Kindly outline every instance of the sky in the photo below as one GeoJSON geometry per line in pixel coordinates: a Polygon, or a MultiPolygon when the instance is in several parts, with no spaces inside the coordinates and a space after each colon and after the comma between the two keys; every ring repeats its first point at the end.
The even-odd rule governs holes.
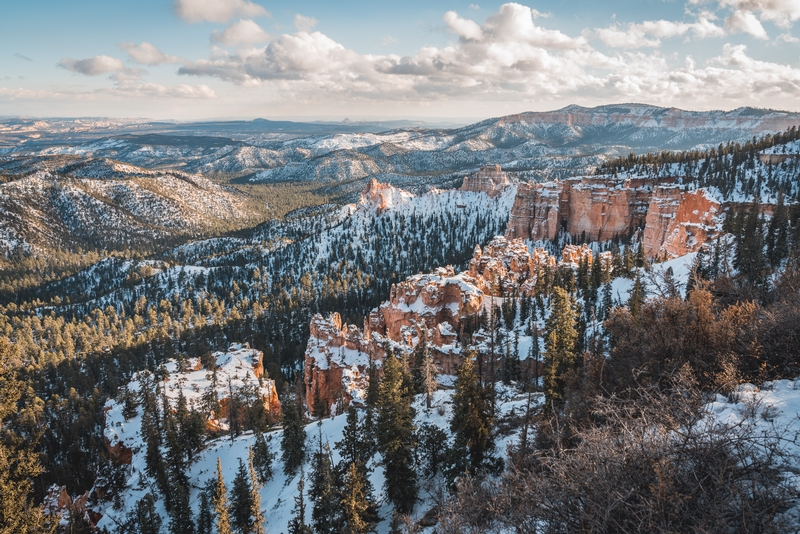
{"type": "Polygon", "coordinates": [[[110,117],[189,120],[275,118],[300,120],[433,119],[468,120],[522,112],[555,110],[571,104],[586,106],[631,102],[695,110],[728,109],[744,106],[800,111],[800,0],[582,0],[515,3],[437,0],[370,1],[164,0],[113,1],[103,0],[3,0],[0,4],[0,115],[43,117],[110,117]]]}

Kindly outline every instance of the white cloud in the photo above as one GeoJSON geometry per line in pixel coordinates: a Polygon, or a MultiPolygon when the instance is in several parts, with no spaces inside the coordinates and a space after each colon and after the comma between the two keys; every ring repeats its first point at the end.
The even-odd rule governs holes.
{"type": "MultiPolygon", "coordinates": [[[[752,59],[744,46],[724,45],[721,54],[699,66],[690,56],[681,60],[652,51],[600,53],[582,36],[574,37],[536,25],[531,10],[517,4],[505,4],[481,26],[449,12],[444,20],[460,39],[446,47],[424,47],[409,56],[358,54],[320,32],[300,31],[292,35],[281,35],[264,48],[235,51],[215,50],[213,57],[181,66],[179,74],[215,77],[240,85],[267,85],[277,99],[319,103],[407,102],[482,101],[493,102],[640,101],[694,108],[745,105],[792,98],[800,106],[800,70],[789,66],[752,59]]],[[[637,25],[645,39],[654,40],[677,37],[721,35],[723,28],[697,20],[694,24],[650,21],[637,25]]]]}
{"type": "Polygon", "coordinates": [[[77,73],[89,76],[94,76],[102,74],[124,72],[128,70],[120,59],[104,55],[100,55],[93,57],[79,60],[70,58],[64,58],[59,62],[58,66],[67,70],[77,73]]]}
{"type": "Polygon", "coordinates": [[[800,18],[800,3],[796,0],[719,0],[720,5],[724,7],[733,7],[736,11],[743,12],[756,12],[762,21],[770,21],[782,27],[787,27],[800,18]]]}
{"type": "Polygon", "coordinates": [[[167,63],[178,63],[183,60],[175,56],[165,54],[156,47],[150,43],[144,42],[137,44],[130,42],[126,42],[119,45],[120,49],[127,53],[131,60],[139,64],[151,66],[159,65],[167,63]]]}
{"type": "Polygon", "coordinates": [[[768,39],[768,35],[760,22],[752,12],[748,11],[744,11],[736,10],[725,22],[726,29],[736,33],[747,33],[759,39],[768,39]]]}
{"type": "Polygon", "coordinates": [[[384,36],[381,42],[381,44],[385,46],[388,45],[395,44],[399,42],[397,39],[389,35],[385,35],[387,36],[384,36]]]}
{"type": "Polygon", "coordinates": [[[206,21],[224,23],[237,16],[253,18],[270,14],[263,7],[247,0],[174,0],[174,8],[177,15],[186,22],[194,23],[206,21]]]}
{"type": "Polygon", "coordinates": [[[708,15],[701,15],[695,23],[688,23],[660,20],[631,24],[624,28],[617,26],[597,29],[592,33],[607,45],[616,48],[633,48],[656,47],[660,46],[662,38],[672,38],[691,34],[700,39],[712,37],[718,37],[724,35],[724,30],[712,22],[708,15]]]}
{"type": "Polygon", "coordinates": [[[12,89],[0,86],[0,98],[8,100],[94,100],[110,97],[123,100],[156,98],[175,99],[213,99],[218,97],[212,89],[204,84],[195,86],[182,84],[175,86],[166,86],[147,82],[133,83],[126,82],[110,87],[89,91],[73,90],[52,90],[48,91],[19,88],[12,89]]]}
{"type": "Polygon", "coordinates": [[[443,19],[449,29],[463,39],[470,40],[479,41],[483,39],[483,34],[479,25],[471,20],[461,18],[455,11],[450,11],[444,14],[443,19]]]}
{"type": "Polygon", "coordinates": [[[311,32],[316,25],[318,24],[318,20],[312,17],[305,16],[300,14],[296,14],[294,18],[294,25],[298,31],[311,32]]]}
{"type": "Polygon", "coordinates": [[[270,39],[269,34],[265,31],[256,23],[252,20],[243,19],[231,25],[221,32],[215,30],[210,37],[212,41],[226,46],[245,45],[250,45],[267,41],[270,39]]]}
{"type": "MultiPolygon", "coordinates": [[[[741,23],[745,13],[749,13],[763,22],[769,21],[781,27],[786,28],[790,27],[793,23],[800,19],[800,1],[796,0],[689,0],[689,4],[702,4],[710,2],[716,3],[719,8],[730,8],[734,10],[735,23],[741,23]]],[[[748,20],[747,24],[754,26],[748,20]]]]}
{"type": "Polygon", "coordinates": [[[789,43],[793,44],[800,43],[800,39],[796,38],[788,32],[783,34],[779,35],[778,40],[782,42],[789,43]]]}

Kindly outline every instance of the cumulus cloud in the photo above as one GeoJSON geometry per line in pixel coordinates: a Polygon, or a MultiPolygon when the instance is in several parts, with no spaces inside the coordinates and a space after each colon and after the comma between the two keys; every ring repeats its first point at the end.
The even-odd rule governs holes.
{"type": "Polygon", "coordinates": [[[796,43],[800,43],[800,39],[796,38],[789,32],[779,35],[778,40],[782,42],[795,44],[796,43]]]}
{"type": "MultiPolygon", "coordinates": [[[[214,77],[240,85],[269,85],[280,97],[313,102],[332,97],[336,102],[365,100],[430,102],[440,100],[533,101],[566,100],[643,101],[669,105],[717,108],[729,102],[738,106],[756,100],[790,98],[800,103],[800,71],[790,66],[754,60],[743,45],[725,45],[717,56],[699,66],[691,57],[678,64],[674,55],[664,56],[657,51],[615,51],[607,55],[592,47],[584,36],[572,36],[537,25],[530,9],[518,4],[506,4],[480,25],[451,11],[444,15],[445,24],[459,39],[446,47],[424,47],[408,56],[359,54],[318,31],[281,35],[261,49],[250,48],[231,52],[220,49],[210,58],[182,65],[179,74],[214,77]]],[[[707,17],[692,24],[655,21],[642,23],[636,28],[648,41],[676,37],[721,35],[724,31],[707,17]]]]}
{"type": "Polygon", "coordinates": [[[736,10],[725,22],[726,29],[736,33],[747,33],[759,39],[768,39],[768,35],[757,17],[751,11],[744,11],[736,10]]]}
{"type": "Polygon", "coordinates": [[[718,37],[724,35],[724,29],[714,24],[706,15],[699,17],[697,21],[693,23],[676,22],[667,20],[647,21],[640,23],[630,24],[625,27],[617,26],[597,29],[589,34],[594,34],[607,45],[616,48],[628,48],[659,47],[662,39],[691,35],[700,39],[712,37],[718,37]]]}
{"type": "Polygon", "coordinates": [[[300,14],[296,14],[294,18],[294,25],[298,31],[307,32],[311,32],[316,25],[318,24],[318,20],[312,17],[305,16],[300,14]]]}
{"type": "Polygon", "coordinates": [[[223,23],[227,22],[237,16],[253,18],[270,14],[263,7],[247,0],[174,0],[174,8],[177,15],[186,22],[194,23],[206,21],[223,23]]]}
{"type": "Polygon", "coordinates": [[[750,12],[757,13],[760,20],[765,21],[770,21],[780,26],[785,27],[789,26],[800,18],[800,3],[796,0],[718,0],[721,7],[732,7],[738,12],[750,12]]]}
{"type": "Polygon", "coordinates": [[[245,19],[237,22],[231,25],[222,31],[214,31],[211,36],[212,42],[218,43],[226,46],[247,45],[268,41],[270,38],[269,34],[265,31],[256,23],[252,20],[245,19]]]}
{"type": "Polygon", "coordinates": [[[128,70],[120,59],[104,55],[92,57],[79,60],[70,58],[64,58],[59,62],[58,66],[67,70],[77,73],[89,76],[94,76],[109,73],[117,73],[124,72],[128,70]]]}
{"type": "Polygon", "coordinates": [[[448,29],[456,34],[463,39],[470,40],[479,41],[483,39],[483,34],[480,26],[476,23],[474,21],[462,18],[454,11],[449,11],[444,15],[443,19],[448,29]]]}
{"type": "Polygon", "coordinates": [[[178,63],[183,60],[173,55],[166,55],[151,43],[145,42],[138,44],[130,42],[126,42],[119,45],[120,49],[127,53],[131,60],[139,64],[152,66],[170,63],[178,63]]]}

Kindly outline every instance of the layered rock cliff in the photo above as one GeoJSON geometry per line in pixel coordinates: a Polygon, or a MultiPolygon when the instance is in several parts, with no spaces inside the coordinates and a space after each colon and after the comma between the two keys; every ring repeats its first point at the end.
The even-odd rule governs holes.
{"type": "Polygon", "coordinates": [[[533,296],[537,280],[543,269],[556,266],[556,259],[542,249],[530,250],[521,240],[509,240],[501,236],[494,239],[483,250],[477,245],[467,271],[456,275],[452,267],[440,268],[430,274],[415,275],[391,287],[389,299],[370,313],[361,329],[353,325],[344,325],[339,315],[335,313],[325,317],[317,315],[313,318],[305,357],[304,376],[307,406],[314,407],[319,400],[327,406],[334,406],[340,402],[363,401],[367,386],[367,374],[371,358],[379,368],[389,347],[397,354],[403,354],[413,364],[413,349],[425,338],[441,374],[453,375],[463,360],[460,339],[468,320],[480,315],[488,297],[500,297],[514,294],[533,296]]]}
{"type": "MultiPolygon", "coordinates": [[[[555,239],[560,229],[572,236],[591,241],[607,241],[616,237],[629,238],[638,230],[644,229],[645,251],[648,257],[675,257],[696,251],[716,234],[717,216],[721,211],[719,203],[711,199],[703,191],[687,191],[684,187],[675,185],[672,178],[651,179],[637,178],[615,179],[607,177],[584,177],[557,182],[521,184],[512,209],[506,236],[511,239],[523,239],[535,241],[555,239]]],[[[564,255],[563,261],[575,261],[564,255]]]]}
{"type": "Polygon", "coordinates": [[[490,198],[494,198],[512,184],[506,173],[503,172],[500,165],[486,165],[473,175],[464,178],[461,189],[462,191],[479,192],[486,193],[490,198]]]}
{"type": "Polygon", "coordinates": [[[720,204],[706,195],[703,190],[685,191],[679,187],[658,187],[652,197],[647,213],[643,242],[647,257],[677,257],[696,251],[704,244],[718,234],[716,215],[720,213],[720,204]]]}

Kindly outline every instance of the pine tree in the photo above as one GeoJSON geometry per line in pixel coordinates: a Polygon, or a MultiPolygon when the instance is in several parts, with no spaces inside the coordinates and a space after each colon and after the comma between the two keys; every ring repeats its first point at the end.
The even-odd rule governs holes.
{"type": "Polygon", "coordinates": [[[271,434],[266,436],[262,433],[258,432],[255,437],[255,441],[253,447],[253,463],[261,486],[273,478],[273,470],[274,454],[271,450],[270,444],[272,440],[271,434]]]}
{"type": "Polygon", "coordinates": [[[402,512],[407,513],[412,511],[417,498],[418,488],[413,462],[414,436],[414,410],[411,405],[412,395],[406,377],[406,372],[401,363],[390,353],[384,361],[384,374],[379,386],[377,412],[377,444],[383,458],[387,498],[402,512]]]}
{"type": "Polygon", "coordinates": [[[241,458],[239,458],[237,472],[234,478],[230,498],[230,512],[231,526],[237,531],[243,533],[250,533],[251,513],[254,504],[251,502],[252,494],[251,487],[249,481],[249,474],[241,458]]]}
{"type": "Polygon", "coordinates": [[[229,513],[229,505],[227,495],[227,491],[222,473],[221,460],[218,458],[215,483],[213,489],[212,502],[216,518],[216,526],[217,534],[232,534],[229,513]]]}
{"type": "Polygon", "coordinates": [[[281,443],[281,448],[282,452],[281,457],[284,468],[284,472],[288,475],[293,475],[302,464],[304,460],[306,451],[306,434],[299,411],[294,401],[284,403],[282,420],[283,428],[283,433],[281,443]]]}
{"type": "Polygon", "coordinates": [[[297,487],[297,494],[294,498],[295,506],[292,512],[292,517],[289,522],[288,527],[288,534],[314,534],[312,528],[305,523],[304,477],[303,471],[301,471],[297,487]]]}
{"type": "Polygon", "coordinates": [[[155,508],[155,500],[152,494],[148,493],[137,502],[135,507],[128,519],[126,532],[133,534],[161,534],[162,520],[155,508]]]}
{"type": "Polygon", "coordinates": [[[432,356],[429,350],[426,350],[423,356],[423,359],[420,366],[421,384],[421,392],[426,394],[426,406],[429,411],[432,404],[432,394],[438,388],[437,378],[438,372],[432,356]]]}
{"type": "Polygon", "coordinates": [[[40,508],[31,502],[32,480],[43,471],[32,443],[17,435],[9,426],[10,419],[18,413],[17,404],[24,392],[24,383],[18,379],[11,362],[14,348],[6,340],[0,340],[0,533],[53,532],[56,526],[55,521],[48,526],[47,519],[40,508]]]}
{"type": "Polygon", "coordinates": [[[344,465],[348,465],[351,463],[361,466],[366,466],[366,463],[369,458],[369,451],[365,449],[363,435],[363,425],[359,423],[358,410],[352,403],[348,409],[345,426],[343,430],[343,439],[335,444],[335,448],[339,451],[344,465]]]}
{"type": "Polygon", "coordinates": [[[638,272],[631,290],[628,302],[628,307],[632,316],[636,319],[640,314],[645,303],[646,297],[644,285],[640,274],[638,272]]]}
{"type": "Polygon", "coordinates": [[[199,496],[200,500],[197,524],[197,534],[212,534],[213,522],[213,517],[210,506],[208,491],[204,489],[199,496]]]}
{"type": "Polygon", "coordinates": [[[343,484],[341,504],[343,520],[343,525],[342,532],[346,534],[362,534],[373,531],[374,525],[368,520],[370,504],[364,490],[365,482],[365,478],[362,470],[357,467],[355,463],[350,463],[345,475],[343,484]]]}
{"type": "Polygon", "coordinates": [[[321,432],[318,437],[318,447],[312,458],[311,485],[309,491],[309,497],[313,503],[312,512],[312,525],[316,534],[336,534],[340,531],[339,526],[339,499],[336,487],[336,481],[329,448],[326,442],[323,446],[321,432]]]}
{"type": "Polygon", "coordinates": [[[250,480],[250,485],[251,493],[250,497],[251,509],[250,513],[251,521],[250,532],[253,534],[265,534],[264,524],[265,520],[261,507],[261,490],[262,486],[259,480],[259,476],[256,471],[254,463],[255,459],[255,455],[252,447],[250,447],[248,457],[248,472],[250,480]]]}
{"type": "Polygon", "coordinates": [[[473,363],[474,354],[467,354],[458,371],[453,398],[453,413],[450,425],[454,438],[453,453],[454,457],[453,476],[458,476],[468,469],[474,476],[486,463],[495,447],[491,434],[493,422],[492,407],[485,387],[480,384],[473,363]]]}
{"type": "Polygon", "coordinates": [[[565,389],[565,374],[574,367],[576,360],[574,349],[578,334],[575,327],[576,321],[572,300],[568,293],[561,288],[554,288],[551,304],[551,313],[546,324],[544,369],[545,395],[547,407],[552,408],[562,400],[565,389]]]}

